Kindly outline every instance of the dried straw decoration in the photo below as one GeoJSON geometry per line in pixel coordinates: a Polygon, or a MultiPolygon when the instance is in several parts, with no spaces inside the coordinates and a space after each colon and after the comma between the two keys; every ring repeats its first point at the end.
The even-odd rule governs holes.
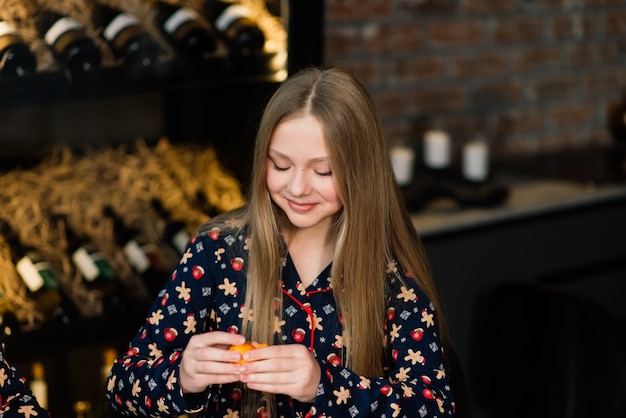
{"type": "MultiPolygon", "coordinates": [[[[169,271],[178,260],[178,253],[160,242],[159,225],[163,222],[149,204],[153,198],[159,199],[173,219],[185,222],[189,230],[194,230],[211,216],[202,208],[197,198],[201,191],[217,213],[232,209],[245,203],[238,181],[223,169],[214,150],[210,147],[174,144],[163,138],[152,148],[139,139],[134,147],[122,146],[114,148],[90,149],[79,154],[60,146],[32,169],[16,169],[0,174],[0,217],[9,221],[23,243],[37,248],[53,265],[60,277],[62,287],[84,317],[103,314],[101,295],[96,291],[87,289],[71,262],[63,225],[53,217],[62,213],[72,230],[94,242],[109,258],[129,295],[136,298],[146,298],[146,290],[141,280],[126,261],[119,247],[114,243],[113,221],[103,216],[103,206],[111,206],[126,224],[143,232],[162,254],[169,271]]],[[[19,278],[9,258],[8,246],[0,240],[0,291],[3,297],[0,309],[12,310],[24,328],[37,327],[43,320],[29,300],[26,287],[19,278]]]]}

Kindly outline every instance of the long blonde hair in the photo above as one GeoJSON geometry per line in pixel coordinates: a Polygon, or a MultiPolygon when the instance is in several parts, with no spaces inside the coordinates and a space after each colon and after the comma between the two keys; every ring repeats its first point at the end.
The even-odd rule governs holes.
{"type": "Polygon", "coordinates": [[[269,343],[274,342],[275,303],[281,300],[281,278],[282,262],[285,252],[281,230],[288,222],[269,197],[265,182],[268,150],[272,134],[279,124],[289,119],[309,114],[317,118],[323,127],[326,144],[337,189],[343,204],[343,209],[337,218],[334,232],[335,247],[331,275],[336,303],[344,319],[345,365],[361,375],[382,375],[383,367],[382,349],[385,334],[383,328],[385,313],[386,268],[389,261],[394,260],[410,274],[436,307],[439,303],[424,251],[394,179],[381,124],[370,96],[364,87],[352,74],[335,67],[311,67],[300,71],[281,84],[268,103],[260,123],[256,138],[248,205],[244,208],[243,221],[250,228],[251,242],[249,253],[247,291],[245,305],[252,309],[250,322],[244,319],[243,329],[252,340],[269,343]]]}

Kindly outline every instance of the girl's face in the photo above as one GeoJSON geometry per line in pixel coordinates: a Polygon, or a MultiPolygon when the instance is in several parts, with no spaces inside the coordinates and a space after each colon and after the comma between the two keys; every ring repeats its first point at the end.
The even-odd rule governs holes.
{"type": "Polygon", "coordinates": [[[334,217],[343,206],[339,198],[333,176],[327,151],[325,146],[322,126],[316,118],[309,115],[281,122],[274,131],[270,141],[267,162],[266,184],[271,198],[285,213],[292,224],[297,228],[309,229],[322,228],[327,231],[334,220],[334,217]]]}

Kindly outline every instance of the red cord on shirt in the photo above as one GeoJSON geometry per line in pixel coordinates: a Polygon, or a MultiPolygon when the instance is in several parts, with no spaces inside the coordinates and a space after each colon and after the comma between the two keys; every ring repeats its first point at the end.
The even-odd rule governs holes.
{"type": "MultiPolygon", "coordinates": [[[[311,329],[311,335],[309,349],[310,352],[313,353],[314,347],[314,338],[315,328],[314,313],[310,306],[305,305],[295,298],[292,294],[288,292],[284,289],[281,289],[283,293],[293,300],[296,304],[302,308],[308,315],[311,329]]],[[[323,289],[319,289],[305,292],[307,297],[311,295],[311,294],[322,293],[333,290],[331,288],[327,288],[323,289]]]]}

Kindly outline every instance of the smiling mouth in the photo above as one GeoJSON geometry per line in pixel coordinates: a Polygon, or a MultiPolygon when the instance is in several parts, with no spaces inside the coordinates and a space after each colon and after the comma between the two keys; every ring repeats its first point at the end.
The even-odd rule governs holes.
{"type": "Polygon", "coordinates": [[[312,210],[316,205],[317,204],[311,203],[299,203],[289,199],[287,199],[288,204],[291,209],[298,212],[306,212],[312,210]]]}

